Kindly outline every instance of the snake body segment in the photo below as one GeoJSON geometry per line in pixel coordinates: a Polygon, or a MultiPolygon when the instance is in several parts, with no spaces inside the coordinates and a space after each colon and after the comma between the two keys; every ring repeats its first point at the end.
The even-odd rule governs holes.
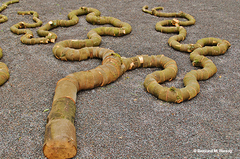
{"type": "MultiPolygon", "coordinates": [[[[17,3],[20,1],[18,0],[13,0],[3,3],[1,7],[0,8],[0,12],[1,12],[6,9],[9,4],[17,3]]],[[[7,16],[1,15],[0,13],[0,23],[6,22],[8,20],[7,16]]]]}
{"type": "Polygon", "coordinates": [[[87,14],[86,19],[89,23],[96,24],[102,24],[100,25],[106,24],[110,24],[114,26],[115,27],[100,27],[93,29],[88,32],[87,37],[90,39],[80,40],[67,40],[56,43],[54,47],[53,48],[53,54],[54,54],[56,58],[63,60],[78,60],[78,61],[87,59],[86,52],[87,48],[82,50],[77,50],[75,49],[80,49],[84,47],[97,46],[99,46],[102,40],[101,35],[121,36],[127,34],[131,33],[131,27],[128,23],[122,22],[118,19],[111,17],[100,17],[100,13],[97,9],[91,8],[81,7],[78,11],[83,14],[87,14]]]}
{"type": "MultiPolygon", "coordinates": [[[[9,78],[10,77],[8,68],[6,64],[2,62],[0,62],[0,86],[4,84],[9,78]]],[[[13,0],[11,1],[10,1],[3,3],[1,7],[0,8],[0,12],[1,12],[5,9],[6,9],[9,4],[17,3],[20,1],[18,0],[13,0]]],[[[1,15],[0,13],[0,23],[6,22],[8,20],[7,16],[1,15]]],[[[3,55],[2,53],[2,49],[0,47],[0,59],[1,59],[3,55]]]]}
{"type": "Polygon", "coordinates": [[[198,94],[200,90],[200,86],[198,82],[200,80],[206,80],[213,76],[217,71],[215,64],[208,58],[204,55],[212,55],[210,56],[220,55],[224,54],[231,45],[228,41],[210,37],[201,39],[196,42],[196,44],[180,44],[179,42],[184,40],[187,34],[186,29],[182,27],[195,24],[195,19],[190,15],[186,13],[182,12],[178,13],[164,13],[157,11],[164,8],[160,7],[154,8],[150,11],[148,11],[148,6],[144,6],[141,11],[151,14],[162,17],[178,17],[185,18],[189,21],[180,21],[176,19],[170,20],[166,20],[158,22],[155,27],[157,31],[168,33],[180,33],[177,35],[175,35],[169,38],[168,42],[169,46],[170,46],[179,51],[186,52],[190,52],[190,59],[194,67],[195,66],[202,67],[202,69],[194,70],[191,71],[186,74],[183,80],[185,87],[180,89],[171,87],[171,88],[161,86],[160,83],[156,77],[156,73],[153,73],[147,76],[145,80],[144,85],[148,92],[149,92],[158,98],[165,101],[179,103],[183,101],[192,99],[198,94]],[[165,26],[169,26],[171,25],[176,27],[163,27],[165,26]]]}
{"type": "MultiPolygon", "coordinates": [[[[9,76],[9,70],[6,64],[2,62],[0,62],[0,86],[4,84],[9,78],[10,74],[9,76]]],[[[2,56],[2,50],[0,47],[0,60],[2,56]]]]}
{"type": "Polygon", "coordinates": [[[20,40],[21,40],[22,43],[27,44],[32,44],[47,43],[47,39],[45,38],[33,38],[33,34],[31,30],[25,28],[33,28],[38,27],[42,25],[42,21],[39,18],[39,16],[37,12],[33,11],[19,11],[18,14],[21,15],[33,15],[33,20],[36,22],[31,24],[30,23],[20,22],[16,24],[11,27],[10,26],[10,30],[14,33],[19,35],[20,34],[26,34],[22,36],[20,40]]]}
{"type": "Polygon", "coordinates": [[[77,147],[75,129],[74,124],[75,114],[76,104],[75,106],[77,92],[81,90],[91,89],[97,87],[106,85],[113,82],[119,78],[122,74],[128,70],[132,70],[136,68],[143,67],[161,67],[166,68],[162,71],[159,71],[161,75],[164,75],[164,78],[160,77],[162,81],[171,80],[175,78],[177,73],[177,66],[175,61],[163,55],[159,55],[153,56],[143,55],[130,58],[123,58],[119,55],[113,51],[108,49],[96,47],[87,47],[83,48],[87,53],[85,52],[86,58],[102,58],[102,64],[94,69],[86,71],[82,71],[71,74],[60,80],[57,83],[54,96],[53,101],[52,109],[48,117],[46,128],[45,136],[44,149],[44,154],[49,158],[59,157],[60,156],[64,158],[70,158],[76,155],[76,151],[77,147]],[[58,156],[54,156],[54,151],[58,150],[58,156]],[[63,124],[69,126],[59,126],[63,124]],[[66,156],[67,153],[70,156],[66,156]]]}
{"type": "MultiPolygon", "coordinates": [[[[25,34],[25,35],[21,37],[21,39],[22,43],[29,44],[45,44],[50,42],[54,43],[57,39],[57,35],[55,33],[48,31],[55,28],[60,27],[67,27],[75,25],[78,23],[79,19],[77,16],[82,15],[86,15],[87,13],[86,19],[89,23],[96,24],[111,24],[116,27],[120,27],[121,28],[104,27],[91,30],[92,31],[88,33],[88,38],[89,36],[90,40],[84,40],[85,44],[85,46],[92,46],[91,42],[93,42],[95,47],[99,45],[101,41],[101,37],[98,35],[108,35],[119,36],[130,33],[131,31],[131,27],[130,25],[112,17],[100,17],[100,13],[101,14],[98,10],[93,8],[82,7],[77,10],[75,10],[71,11],[68,15],[68,20],[54,20],[50,21],[46,24],[43,26],[39,28],[37,32],[39,36],[44,38],[33,38],[33,35],[31,31],[26,29],[20,29],[22,28],[26,28],[37,27],[42,25],[42,22],[38,19],[38,15],[37,12],[32,11],[18,12],[18,14],[32,14],[33,16],[33,20],[37,23],[33,24],[29,24],[24,22],[20,22],[16,24],[11,27],[11,31],[16,34],[25,34]]],[[[82,40],[80,43],[83,42],[82,40]]]]}

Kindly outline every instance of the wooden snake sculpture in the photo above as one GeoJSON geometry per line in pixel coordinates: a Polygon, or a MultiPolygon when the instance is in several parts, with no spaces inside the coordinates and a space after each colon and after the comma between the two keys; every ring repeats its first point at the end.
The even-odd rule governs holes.
{"type": "MultiPolygon", "coordinates": [[[[9,78],[10,74],[9,76],[9,72],[8,68],[6,64],[2,62],[0,62],[0,86],[4,84],[9,78]]],[[[0,8],[0,12],[1,12],[5,9],[6,9],[9,4],[17,3],[20,1],[18,0],[13,0],[11,1],[10,1],[3,3],[1,7],[0,8]]],[[[0,13],[0,23],[3,23],[7,21],[8,20],[7,16],[1,15],[0,13]]],[[[0,59],[1,59],[3,55],[2,52],[2,48],[0,48],[0,59]]]]}
{"type": "MultiPolygon", "coordinates": [[[[157,16],[170,17],[179,17],[188,19],[188,21],[179,21],[175,19],[162,21],[156,24],[156,30],[168,33],[179,32],[179,35],[172,36],[168,41],[169,45],[175,49],[181,51],[191,52],[189,60],[193,61],[193,65],[203,67],[203,69],[193,70],[186,74],[183,80],[185,88],[180,89],[173,87],[164,87],[159,84],[165,81],[170,81],[176,77],[178,69],[175,61],[163,55],[139,55],[135,57],[127,58],[123,57],[111,50],[103,48],[95,47],[100,45],[101,41],[101,35],[121,36],[131,33],[131,27],[129,24],[112,17],[106,17],[100,16],[100,12],[96,9],[92,8],[82,7],[77,10],[71,11],[68,15],[69,20],[55,20],[49,22],[38,30],[39,36],[44,36],[44,38],[33,38],[30,30],[20,28],[32,27],[31,25],[23,22],[14,25],[11,29],[15,34],[26,34],[21,37],[21,41],[26,44],[33,44],[53,42],[57,39],[57,35],[49,30],[60,26],[67,27],[77,24],[79,20],[77,16],[82,15],[87,15],[86,19],[89,23],[96,24],[110,24],[114,27],[100,27],[90,30],[87,35],[88,39],[82,40],[67,40],[56,43],[53,48],[53,53],[56,58],[63,60],[75,60],[79,61],[91,58],[98,58],[102,59],[102,64],[94,69],[86,71],[82,71],[71,74],[60,80],[57,83],[51,111],[48,116],[45,134],[45,138],[43,150],[46,158],[71,158],[75,156],[77,152],[76,131],[74,125],[76,106],[75,104],[78,91],[106,85],[116,80],[127,71],[142,67],[160,67],[164,70],[154,72],[146,77],[144,84],[146,90],[158,98],[165,101],[179,103],[185,100],[188,100],[194,97],[199,93],[200,87],[197,80],[206,80],[215,74],[217,70],[212,61],[203,55],[217,55],[224,54],[230,46],[230,43],[225,40],[214,38],[206,38],[198,40],[196,44],[180,44],[179,41],[185,40],[186,34],[186,30],[181,26],[192,25],[195,23],[195,19],[190,15],[182,12],[178,13],[162,13],[157,11],[162,7],[153,8],[151,11],[147,11],[147,6],[143,6],[143,11],[157,16]],[[172,25],[176,27],[163,27],[166,25],[172,25]],[[212,47],[204,45],[213,45],[212,47]]],[[[36,12],[19,12],[19,14],[33,14],[36,23],[35,27],[41,25],[36,12]]]]}

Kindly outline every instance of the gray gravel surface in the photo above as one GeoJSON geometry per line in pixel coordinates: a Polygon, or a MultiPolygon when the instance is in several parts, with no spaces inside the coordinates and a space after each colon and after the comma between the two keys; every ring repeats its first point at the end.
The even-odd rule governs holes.
{"type": "MultiPolygon", "coordinates": [[[[32,10],[37,11],[44,24],[51,20],[66,19],[69,12],[83,6],[96,8],[105,16],[112,16],[130,24],[132,28],[131,34],[121,37],[104,36],[100,47],[109,48],[122,56],[130,57],[142,54],[154,55],[162,54],[175,60],[179,68],[178,75],[174,81],[165,83],[166,86],[184,87],[182,80],[185,74],[194,68],[191,64],[188,53],[179,52],[168,46],[167,41],[173,34],[160,33],[155,30],[155,24],[159,21],[172,18],[156,17],[142,12],[141,8],[145,5],[149,5],[149,9],[160,5],[164,7],[164,12],[175,12],[182,11],[194,15],[197,24],[186,28],[188,33],[186,40],[181,43],[194,43],[201,38],[214,37],[228,40],[232,45],[224,56],[209,57],[216,64],[218,71],[213,77],[206,81],[200,81],[201,92],[193,99],[179,104],[168,103],[155,98],[144,89],[143,84],[146,75],[158,69],[154,68],[137,69],[126,73],[115,82],[106,86],[79,92],[77,99],[77,109],[75,123],[77,134],[77,140],[78,150],[75,159],[80,158],[220,158],[240,158],[240,128],[239,117],[240,71],[239,67],[240,51],[239,41],[240,37],[240,0],[186,0],[182,1],[168,0],[98,0],[20,0],[19,3],[11,5],[0,14],[8,16],[9,20],[5,23],[0,24],[0,44],[4,55],[1,61],[8,65],[10,72],[10,79],[0,89],[0,159],[31,159],[44,158],[42,150],[47,116],[49,112],[44,112],[45,108],[50,110],[57,81],[71,73],[84,70],[90,70],[101,64],[101,60],[96,59],[77,62],[66,62],[58,60],[52,55],[52,48],[55,44],[39,45],[23,45],[20,40],[21,35],[13,34],[10,30],[11,26],[21,21],[32,23],[32,16],[17,15],[17,11],[25,11],[32,10]]],[[[69,39],[86,39],[88,31],[99,26],[88,24],[83,16],[79,16],[79,24],[66,28],[61,27],[51,30],[58,35],[57,41],[69,39]]],[[[33,28],[34,36],[37,37],[37,28],[33,28]]],[[[0,0],[0,4],[8,0],[0,0]]]]}

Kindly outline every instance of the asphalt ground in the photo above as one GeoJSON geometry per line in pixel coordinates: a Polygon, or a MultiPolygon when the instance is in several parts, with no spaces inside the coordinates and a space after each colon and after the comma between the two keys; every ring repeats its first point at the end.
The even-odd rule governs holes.
{"type": "MultiPolygon", "coordinates": [[[[178,104],[164,102],[147,93],[143,85],[146,75],[162,68],[141,68],[127,72],[116,81],[106,86],[79,92],[77,98],[77,109],[75,123],[77,134],[77,142],[78,150],[75,158],[184,158],[240,158],[240,125],[239,121],[240,81],[240,71],[239,67],[240,51],[239,41],[240,37],[240,0],[186,0],[182,1],[168,0],[147,0],[143,1],[119,0],[67,0],[21,0],[16,4],[9,5],[7,9],[0,13],[7,16],[9,20],[4,23],[0,24],[0,45],[3,50],[3,57],[0,61],[6,63],[10,71],[10,78],[0,89],[0,159],[30,159],[45,158],[42,150],[47,116],[50,111],[43,111],[47,109],[51,110],[51,106],[57,81],[71,73],[86,70],[92,69],[101,64],[101,60],[95,59],[78,62],[62,61],[55,58],[52,53],[53,43],[44,45],[23,45],[20,40],[21,35],[13,34],[10,30],[11,26],[21,21],[32,23],[32,15],[18,15],[16,11],[37,11],[44,25],[51,20],[66,19],[69,12],[83,6],[99,9],[103,16],[112,16],[130,24],[132,28],[131,34],[121,37],[104,36],[100,47],[111,49],[122,56],[129,57],[144,54],[153,55],[162,54],[175,60],[179,68],[177,77],[174,81],[163,83],[167,86],[183,87],[183,76],[192,69],[199,69],[192,66],[188,54],[174,50],[167,44],[168,38],[175,34],[160,33],[155,30],[155,24],[159,21],[173,18],[163,18],[144,13],[141,9],[144,5],[148,5],[150,9],[157,6],[164,6],[164,12],[176,12],[183,11],[195,17],[196,21],[195,25],[187,27],[187,37],[182,43],[194,43],[201,38],[214,37],[228,40],[232,45],[224,55],[208,57],[214,62],[218,69],[217,73],[208,80],[199,82],[201,89],[199,94],[191,100],[178,104]]],[[[69,39],[86,39],[88,31],[99,26],[87,23],[84,16],[79,16],[79,24],[66,28],[61,27],[51,30],[58,35],[57,42],[69,39]]],[[[32,28],[35,37],[39,28],[32,28]]],[[[8,0],[0,0],[0,4],[8,0]]]]}

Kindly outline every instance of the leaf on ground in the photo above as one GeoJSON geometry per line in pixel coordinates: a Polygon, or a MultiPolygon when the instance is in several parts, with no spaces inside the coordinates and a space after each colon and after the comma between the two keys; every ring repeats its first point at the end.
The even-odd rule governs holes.
{"type": "Polygon", "coordinates": [[[46,112],[50,110],[49,109],[46,109],[42,112],[46,112]]]}

